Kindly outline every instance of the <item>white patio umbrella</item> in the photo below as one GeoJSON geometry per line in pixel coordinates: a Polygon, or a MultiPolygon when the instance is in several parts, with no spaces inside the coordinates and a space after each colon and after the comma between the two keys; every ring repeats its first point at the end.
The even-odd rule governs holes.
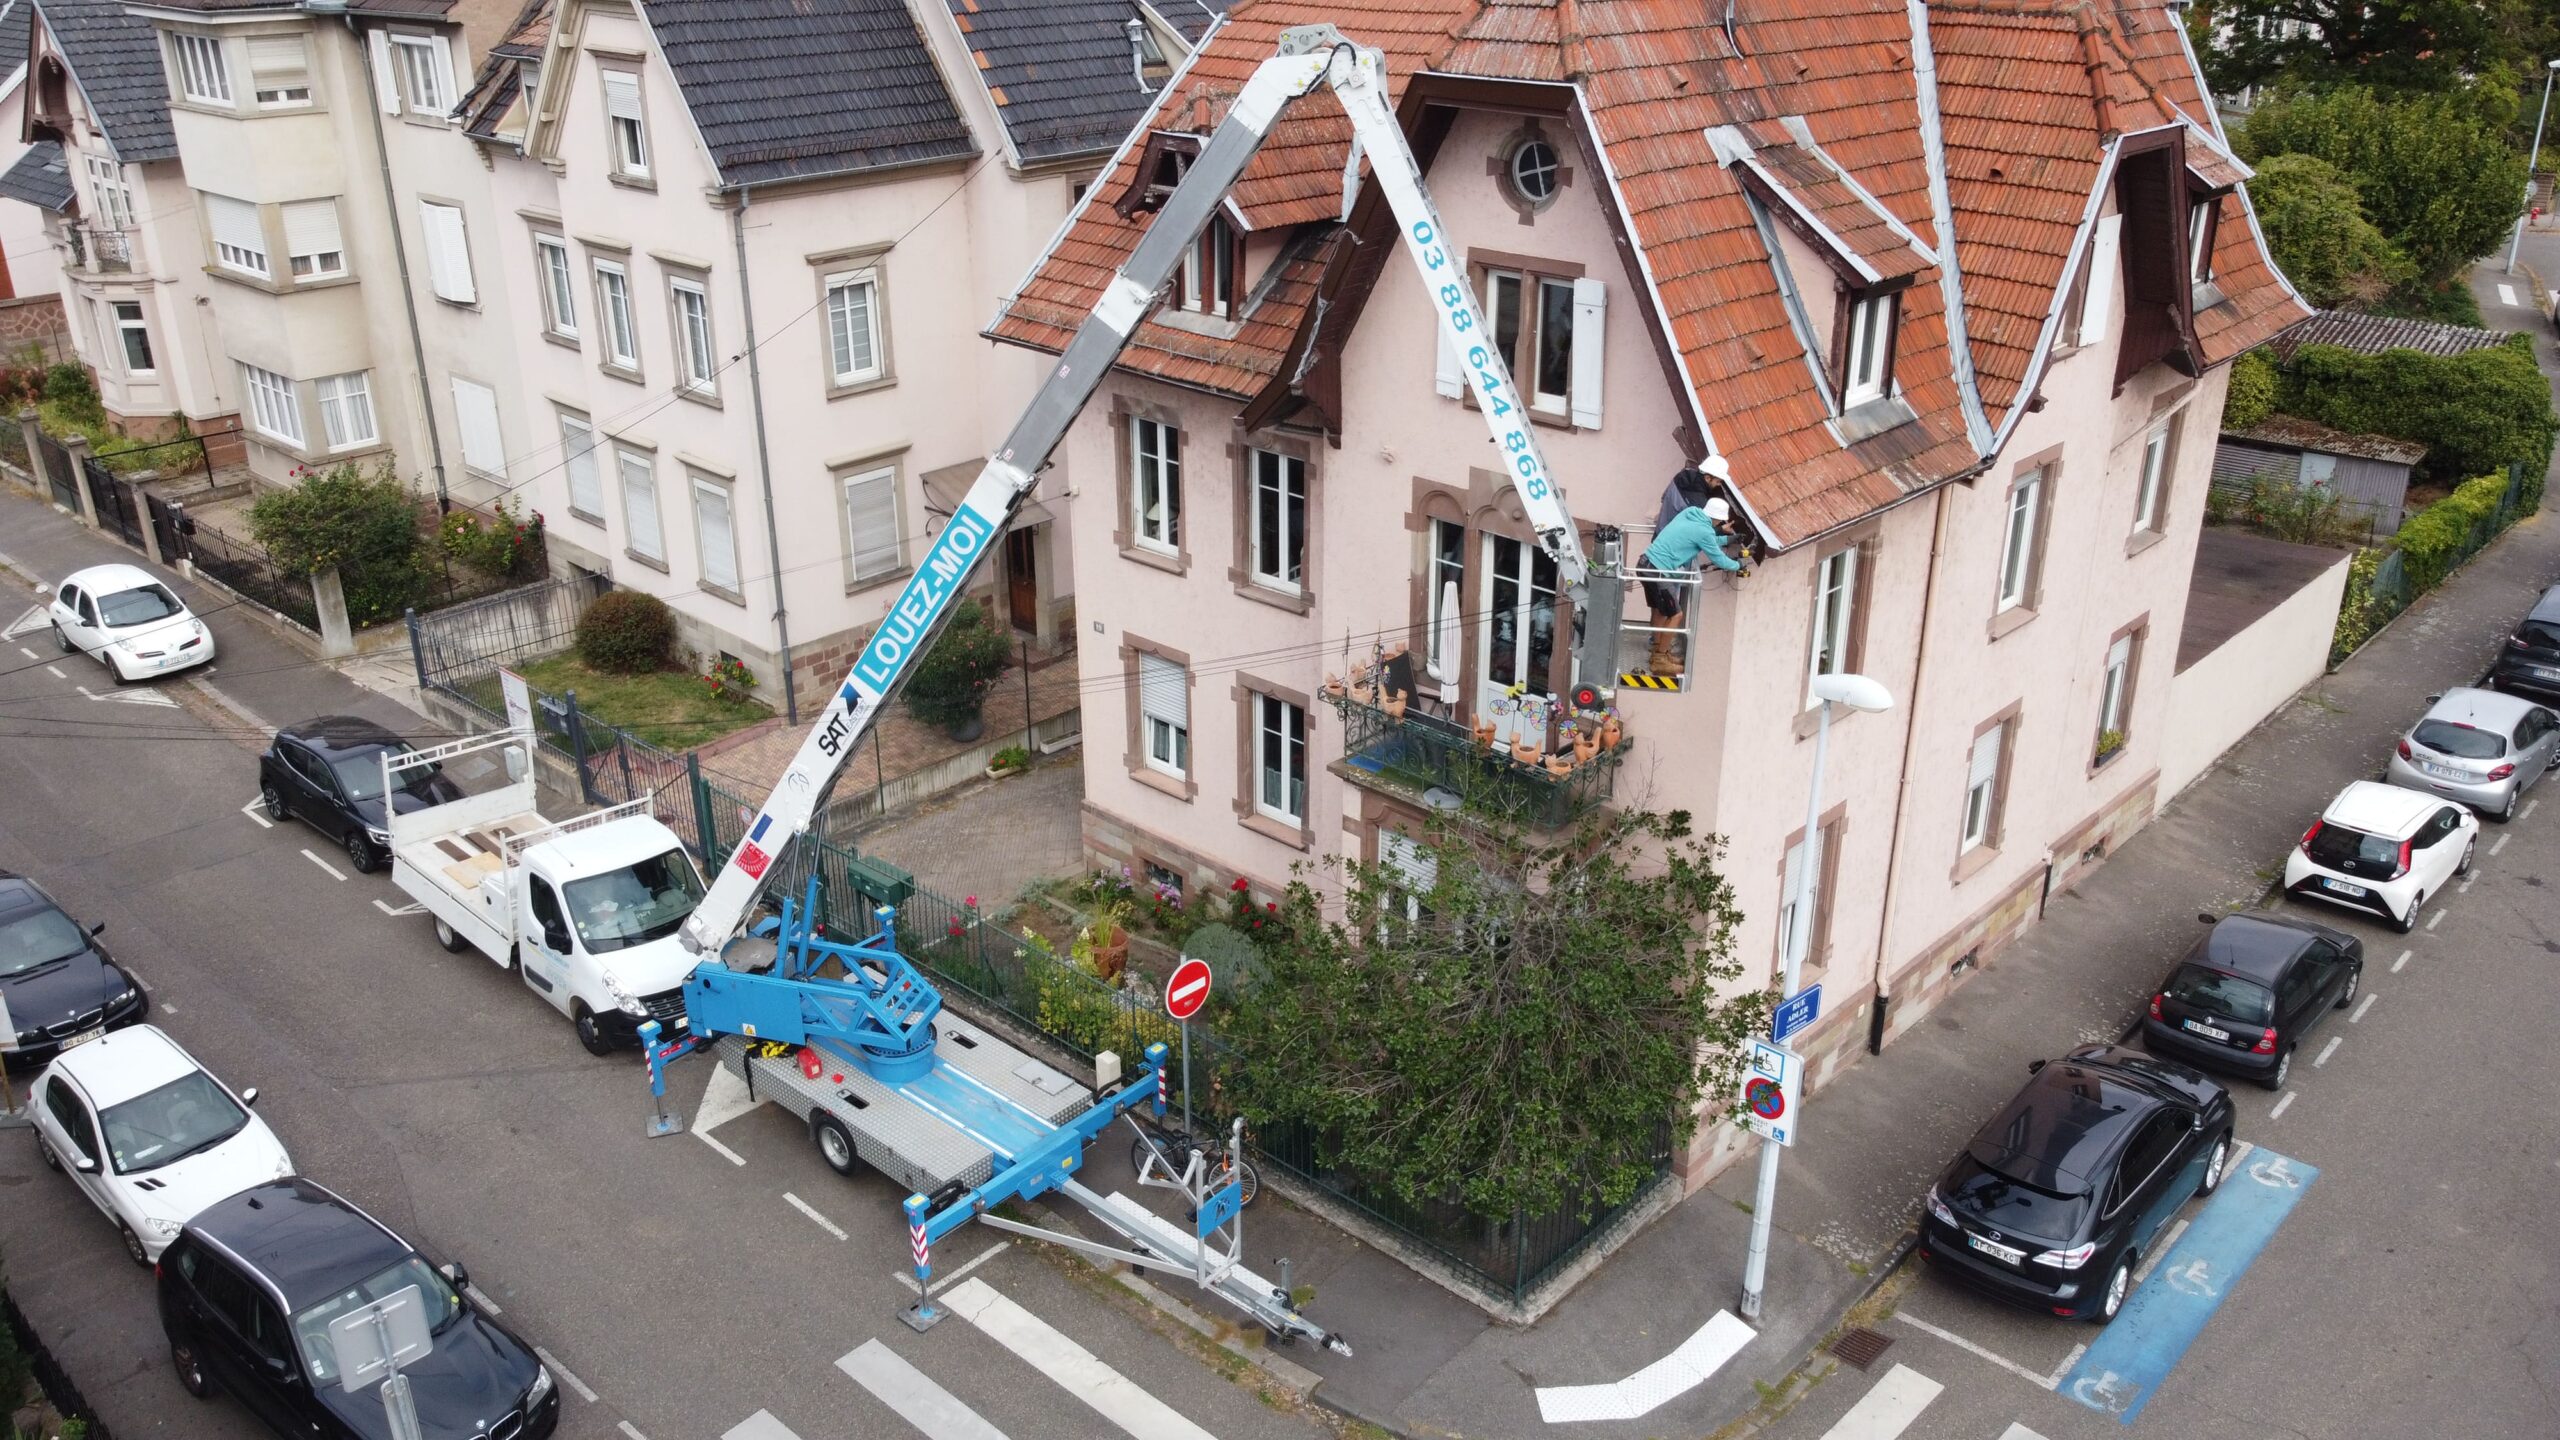
{"type": "Polygon", "coordinates": [[[1440,684],[1439,699],[1442,704],[1455,707],[1458,697],[1458,682],[1462,667],[1459,658],[1459,648],[1462,642],[1458,583],[1454,580],[1445,582],[1441,595],[1433,647],[1436,662],[1428,670],[1440,684]]]}

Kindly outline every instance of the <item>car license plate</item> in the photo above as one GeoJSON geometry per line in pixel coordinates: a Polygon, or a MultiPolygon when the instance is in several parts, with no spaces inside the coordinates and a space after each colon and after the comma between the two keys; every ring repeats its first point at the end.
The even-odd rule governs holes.
{"type": "Polygon", "coordinates": [[[2323,878],[2321,882],[2326,889],[2339,894],[2356,897],[2365,897],[2369,892],[2365,887],[2336,879],[2323,878]]]}
{"type": "Polygon", "coordinates": [[[2421,762],[2421,768],[2426,774],[2441,779],[2462,781],[2474,778],[2466,772],[2428,762],[2421,762]]]}
{"type": "Polygon", "coordinates": [[[2181,1022],[2186,1030],[2216,1041],[2228,1041],[2231,1037],[2228,1031],[2191,1019],[2181,1022]]]}
{"type": "Polygon", "coordinates": [[[75,1034],[62,1041],[59,1048],[64,1051],[99,1038],[105,1033],[102,1025],[75,1034]]]}
{"type": "Polygon", "coordinates": [[[1998,1244],[1968,1232],[1966,1237],[1970,1246],[2005,1262],[2016,1263],[2023,1255],[2023,1250],[1998,1244]]]}

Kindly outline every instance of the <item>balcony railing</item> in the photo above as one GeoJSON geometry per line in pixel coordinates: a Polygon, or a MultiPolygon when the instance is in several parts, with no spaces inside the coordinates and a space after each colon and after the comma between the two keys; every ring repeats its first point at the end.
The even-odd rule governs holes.
{"type": "Polygon", "coordinates": [[[67,231],[74,268],[99,273],[129,273],[133,267],[133,246],[130,232],[102,227],[75,227],[67,231]]]}
{"type": "Polygon", "coordinates": [[[1565,827],[1613,798],[1615,775],[1630,740],[1622,738],[1615,750],[1601,750],[1563,774],[1516,759],[1506,746],[1482,744],[1465,726],[1410,710],[1401,717],[1347,695],[1330,698],[1344,723],[1344,756],[1338,771],[1358,783],[1376,782],[1436,806],[1548,829],[1565,827]]]}

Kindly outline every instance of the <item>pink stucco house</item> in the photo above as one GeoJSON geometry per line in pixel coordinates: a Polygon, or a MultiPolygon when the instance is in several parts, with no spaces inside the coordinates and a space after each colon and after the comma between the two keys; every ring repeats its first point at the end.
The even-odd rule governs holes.
{"type": "MultiPolygon", "coordinates": [[[[1810,677],[1847,668],[1881,679],[1899,706],[1834,724],[1807,977],[1826,984],[1825,1016],[1805,1039],[1818,1085],[1867,1044],[1890,1042],[2157,808],[2169,688],[2229,359],[2308,313],[2271,264],[2175,8],[1806,0],[1750,5],[1270,0],[1241,8],[1189,60],[995,320],[996,339],[1056,350],[1150,219],[1156,196],[1285,26],[1328,20],[1389,54],[1406,123],[1578,522],[1649,539],[1674,472],[1714,454],[1731,465],[1733,503],[1769,553],[1750,575],[1690,577],[1677,678],[1655,676],[1640,629],[1623,635],[1615,705],[1634,743],[1620,767],[1515,786],[1550,821],[1602,802],[1685,808],[1727,838],[1747,963],[1775,973],[1811,760],[1810,677]]],[[[1412,764],[1486,721],[1554,743],[1517,701],[1568,689],[1570,623],[1373,196],[1338,220],[1345,125],[1320,96],[1289,116],[1068,440],[1062,472],[1095,519],[1076,527],[1087,736],[1084,835],[1090,855],[1196,891],[1284,883],[1296,863],[1333,853],[1395,863],[1426,802],[1412,764]],[[1409,647],[1416,695],[1402,719],[1323,699],[1324,680],[1396,642],[1409,647]]],[[[1732,1141],[1710,1127],[1682,1168],[1698,1184],[1732,1141]]]]}

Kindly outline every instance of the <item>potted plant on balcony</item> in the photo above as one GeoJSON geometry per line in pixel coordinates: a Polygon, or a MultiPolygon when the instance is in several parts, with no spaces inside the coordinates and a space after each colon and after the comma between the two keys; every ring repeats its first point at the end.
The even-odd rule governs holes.
{"type": "Polygon", "coordinates": [[[2102,732],[2097,739],[2093,761],[2094,765],[2103,765],[2123,749],[2127,738],[2122,730],[2110,729],[2102,732]]]}
{"type": "Polygon", "coordinates": [[[908,704],[919,719],[942,728],[954,741],[971,742],[984,736],[983,705],[1007,666],[1011,643],[976,600],[967,600],[958,607],[947,629],[917,662],[907,690],[908,704]]]}
{"type": "Polygon", "coordinates": [[[1103,979],[1117,984],[1125,967],[1129,941],[1127,922],[1131,912],[1131,901],[1116,897],[1102,901],[1096,906],[1089,921],[1078,933],[1071,944],[1071,952],[1076,961],[1103,979]]]}

